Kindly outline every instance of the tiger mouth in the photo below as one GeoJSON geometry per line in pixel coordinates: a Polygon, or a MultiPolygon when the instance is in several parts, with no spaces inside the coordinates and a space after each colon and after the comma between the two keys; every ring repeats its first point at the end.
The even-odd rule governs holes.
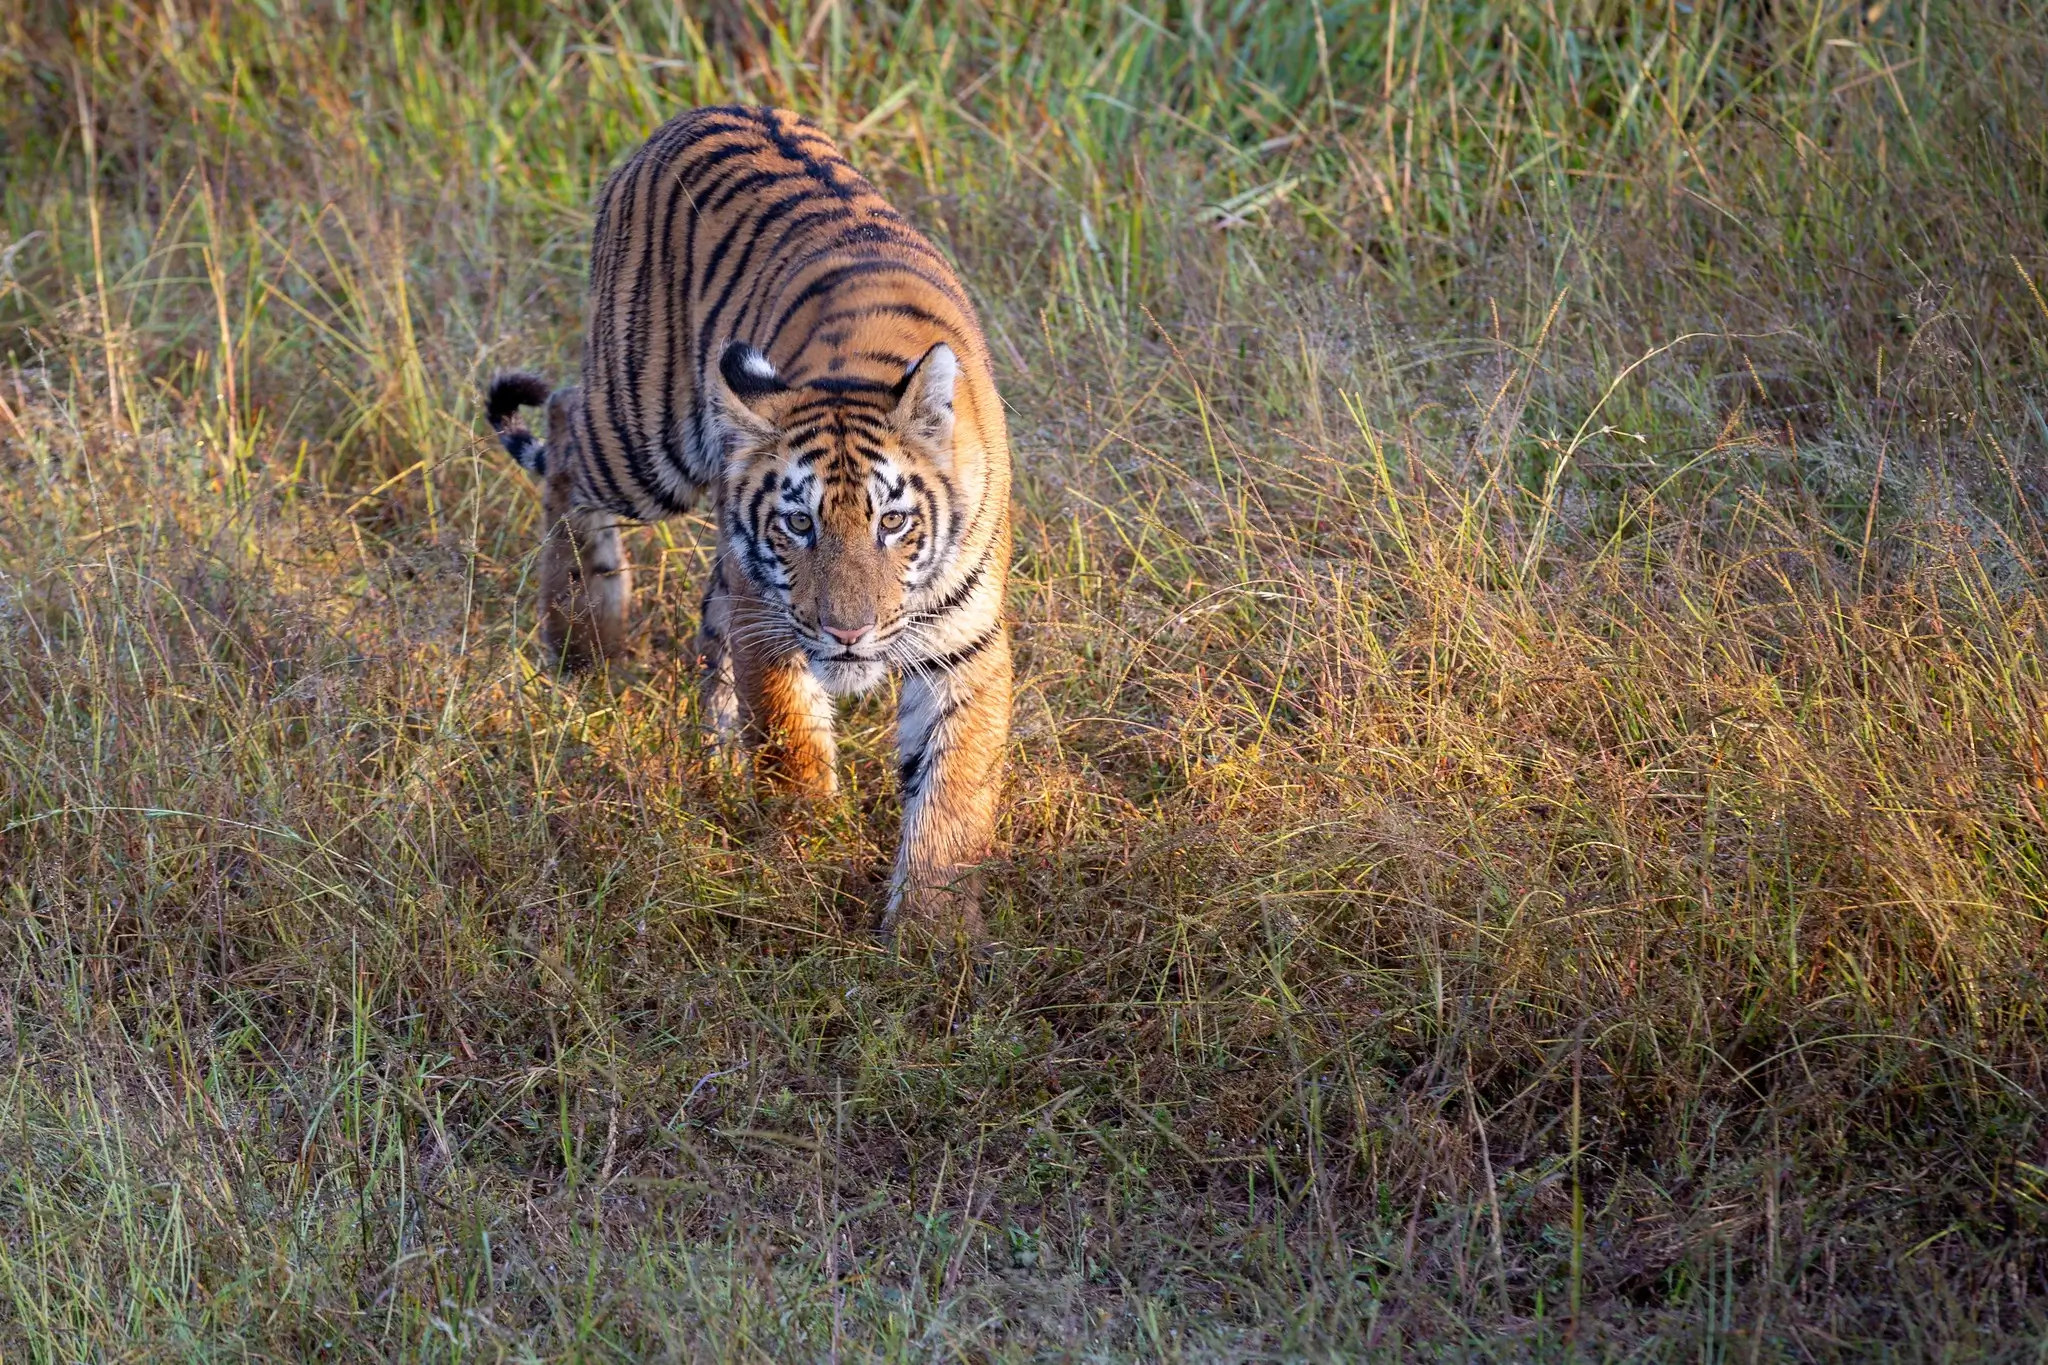
{"type": "Polygon", "coordinates": [[[827,646],[821,642],[805,641],[804,652],[812,662],[820,664],[878,664],[886,662],[885,650],[878,646],[867,652],[839,645],[827,646]]]}
{"type": "Polygon", "coordinates": [[[894,633],[881,639],[870,636],[861,640],[859,648],[851,648],[837,642],[829,642],[815,638],[808,631],[799,629],[798,636],[803,650],[812,662],[823,664],[882,664],[887,662],[889,645],[894,638],[894,633]]]}

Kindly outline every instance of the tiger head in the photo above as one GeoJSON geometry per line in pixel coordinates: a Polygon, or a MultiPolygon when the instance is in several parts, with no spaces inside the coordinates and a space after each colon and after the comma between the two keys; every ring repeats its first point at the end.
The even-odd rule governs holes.
{"type": "Polygon", "coordinates": [[[734,629],[785,635],[808,656],[813,673],[833,692],[857,692],[878,682],[912,624],[905,599],[936,579],[959,536],[953,471],[954,393],[959,367],[953,349],[940,342],[911,364],[898,381],[786,385],[765,354],[737,341],[725,350],[718,365],[719,401],[728,434],[723,496],[726,543],[759,602],[752,621],[735,618],[734,629]]]}

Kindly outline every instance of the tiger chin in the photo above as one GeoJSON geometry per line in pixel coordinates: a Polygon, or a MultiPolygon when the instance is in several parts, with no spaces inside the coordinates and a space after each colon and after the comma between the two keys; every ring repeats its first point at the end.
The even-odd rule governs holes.
{"type": "Polygon", "coordinates": [[[902,827],[883,928],[981,936],[979,867],[992,851],[1011,700],[1011,651],[1003,610],[1011,550],[1009,441],[986,342],[971,303],[943,255],[858,175],[817,128],[785,110],[720,108],[691,111],[665,124],[610,177],[597,200],[581,383],[554,391],[530,373],[500,374],[488,388],[485,413],[507,452],[540,483],[543,516],[538,578],[541,637],[566,667],[617,657],[625,647],[632,578],[619,530],[711,505],[719,531],[696,643],[706,721],[752,756],[756,774],[775,787],[822,799],[838,789],[833,701],[899,679],[897,739],[902,827]],[[525,428],[519,409],[546,405],[545,440],[525,428]]]}

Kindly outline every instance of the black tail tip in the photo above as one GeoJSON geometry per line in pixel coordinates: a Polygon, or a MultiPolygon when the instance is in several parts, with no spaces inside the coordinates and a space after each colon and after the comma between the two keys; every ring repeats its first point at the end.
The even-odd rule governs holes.
{"type": "Polygon", "coordinates": [[[525,372],[506,372],[494,376],[487,389],[486,416],[493,428],[501,426],[523,406],[544,406],[551,392],[549,384],[537,375],[525,372]]]}

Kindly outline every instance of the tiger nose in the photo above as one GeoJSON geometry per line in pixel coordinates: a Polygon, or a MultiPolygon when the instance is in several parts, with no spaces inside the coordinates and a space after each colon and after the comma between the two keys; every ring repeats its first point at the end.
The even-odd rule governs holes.
{"type": "Polygon", "coordinates": [[[824,627],[826,633],[843,644],[849,646],[857,644],[869,634],[872,629],[872,622],[849,628],[827,623],[824,627]]]}

